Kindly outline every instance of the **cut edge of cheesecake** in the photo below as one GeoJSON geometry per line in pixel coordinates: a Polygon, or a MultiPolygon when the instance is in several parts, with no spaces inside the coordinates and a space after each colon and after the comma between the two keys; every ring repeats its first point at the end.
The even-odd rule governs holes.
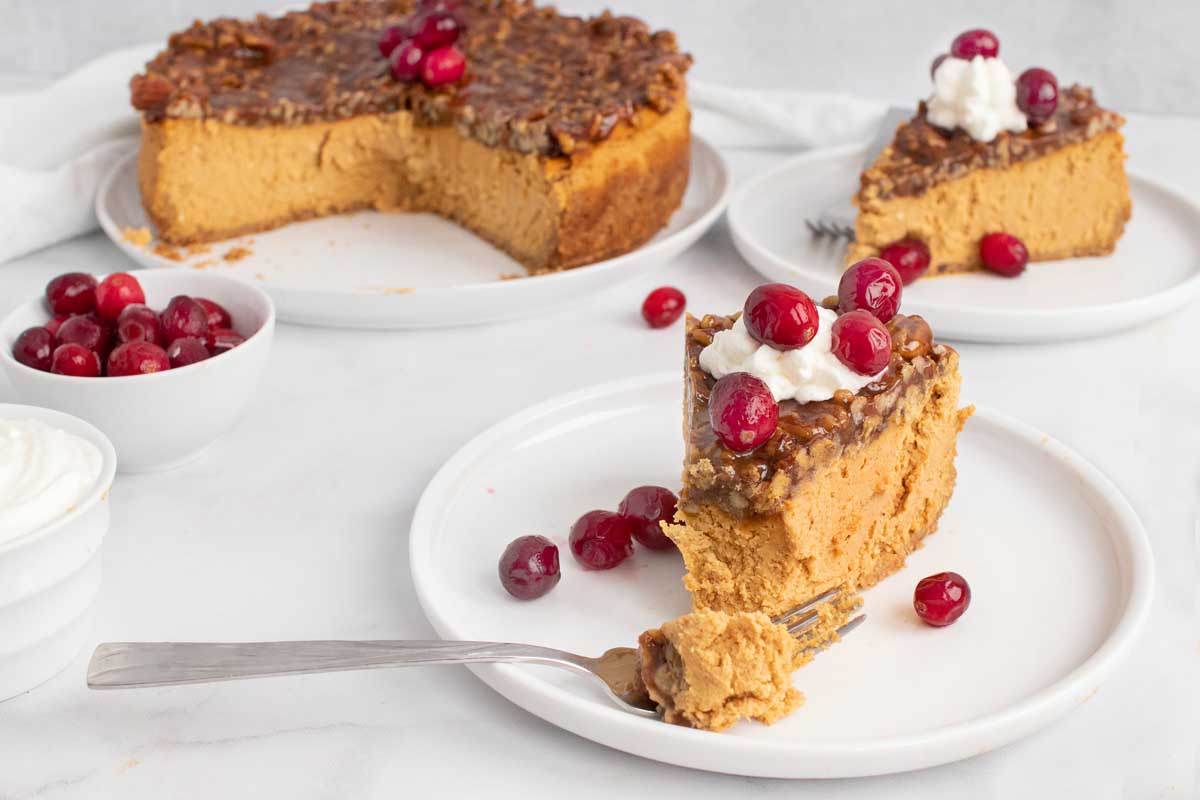
{"type": "MultiPolygon", "coordinates": [[[[663,528],[681,551],[687,571],[683,583],[692,596],[694,609],[780,613],[831,587],[843,585],[852,590],[869,587],[902,567],[907,556],[936,528],[955,487],[956,438],[974,408],[958,408],[960,380],[956,350],[930,341],[929,351],[900,366],[906,376],[856,411],[861,420],[852,439],[837,447],[826,437],[801,460],[790,454],[791,468],[774,463],[751,497],[739,497],[736,488],[715,481],[721,471],[689,442],[676,522],[663,528]]],[[[694,436],[693,420],[707,413],[706,403],[695,390],[695,366],[689,356],[685,411],[686,436],[694,436]]],[[[733,458],[733,471],[748,466],[733,458]]]]}
{"type": "Polygon", "coordinates": [[[925,122],[922,113],[898,128],[895,139],[863,173],[861,188],[852,201],[859,210],[855,225],[855,240],[845,248],[846,264],[876,255],[895,241],[911,237],[925,243],[932,256],[927,276],[985,269],[979,253],[979,241],[990,232],[1006,232],[1023,240],[1031,262],[1112,254],[1132,213],[1121,128],[1124,118],[1095,104],[1090,90],[1073,85],[1063,91],[1060,111],[1051,123],[1015,136],[1002,131],[994,142],[965,145],[960,141],[967,135],[960,131],[946,133],[925,122]],[[955,154],[938,145],[960,143],[955,154]]]}
{"type": "Polygon", "coordinates": [[[370,208],[386,211],[429,211],[449,219],[478,234],[536,273],[566,269],[616,256],[641,246],[663,228],[682,201],[690,170],[690,111],[682,92],[668,112],[640,109],[635,124],[623,123],[606,140],[571,156],[547,156],[488,146],[458,133],[452,125],[418,125],[411,112],[401,111],[298,125],[254,127],[201,119],[172,119],[143,123],[138,179],[144,206],[163,241],[179,245],[204,243],[276,228],[294,221],[370,208]]]}

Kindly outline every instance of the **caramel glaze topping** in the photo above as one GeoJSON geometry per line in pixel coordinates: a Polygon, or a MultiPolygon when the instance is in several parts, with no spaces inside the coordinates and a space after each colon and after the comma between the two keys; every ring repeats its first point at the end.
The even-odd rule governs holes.
{"type": "Polygon", "coordinates": [[[730,328],[738,316],[707,316],[699,320],[687,317],[687,405],[689,436],[682,505],[703,501],[716,502],[735,516],[776,511],[790,483],[839,454],[847,444],[868,439],[883,430],[892,411],[899,407],[907,389],[933,378],[945,360],[955,352],[951,348],[934,342],[930,327],[920,316],[897,315],[886,324],[893,340],[892,360],[880,378],[856,393],[841,389],[829,400],[801,404],[789,399],[779,403],[778,429],[764,445],[749,454],[739,455],[725,447],[711,430],[707,399],[716,380],[699,366],[699,354],[716,333],[730,328]]]}
{"type": "Polygon", "coordinates": [[[454,12],[466,25],[457,45],[467,57],[467,74],[460,84],[433,89],[392,79],[377,44],[383,30],[411,19],[414,0],[344,0],[316,3],[307,10],[243,21],[226,18],[194,25],[170,37],[167,50],[157,55],[131,82],[132,104],[151,123],[167,119],[212,119],[247,126],[286,125],[335,120],[357,115],[409,110],[424,124],[451,124],[488,145],[547,155],[567,155],[608,137],[622,120],[635,124],[641,108],[664,112],[680,99],[691,57],[678,51],[673,32],[651,32],[641,20],[607,14],[588,19],[568,16],[518,0],[460,0],[454,12]]]}
{"type": "Polygon", "coordinates": [[[866,170],[861,177],[860,204],[873,199],[884,200],[894,196],[915,196],[944,181],[955,179],[973,170],[982,168],[1005,169],[1014,164],[1036,158],[1063,147],[1090,139],[1104,132],[1118,129],[1125,122],[1121,116],[1097,105],[1091,89],[1074,85],[1060,91],[1056,112],[1052,118],[1019,134],[1001,132],[990,142],[975,141],[966,131],[959,129],[948,131],[931,124],[926,117],[926,104],[922,102],[915,117],[898,128],[892,145],[885,150],[876,164],[866,170]]]}

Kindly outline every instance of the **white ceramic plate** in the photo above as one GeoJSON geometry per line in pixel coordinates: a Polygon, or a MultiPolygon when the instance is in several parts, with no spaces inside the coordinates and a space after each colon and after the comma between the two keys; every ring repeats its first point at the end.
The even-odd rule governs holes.
{"type": "MultiPolygon", "coordinates": [[[[979,272],[922,279],[904,289],[904,311],[927,317],[940,338],[984,342],[1036,342],[1077,338],[1109,333],[1161,317],[1200,294],[1200,208],[1187,197],[1146,176],[1130,172],[1133,217],[1111,256],[1034,263],[1016,280],[979,272]]],[[[770,279],[794,283],[819,298],[835,293],[842,270],[845,241],[812,236],[803,221],[846,199],[857,189],[863,158],[863,145],[813,151],[787,161],[742,185],[730,203],[729,222],[735,246],[753,267],[770,279]]]]}
{"type": "MultiPolygon", "coordinates": [[[[585,679],[539,667],[484,666],[477,675],[510,700],[563,729],[628,752],[693,768],[766,777],[819,778],[867,775],[916,769],[973,756],[1030,734],[1090,698],[1132,644],[1145,620],[1152,595],[1153,568],[1145,533],[1129,505],[1102,474],[1058,442],[998,414],[978,410],[960,438],[958,489],[938,531],[901,572],[865,594],[866,624],[794,676],[808,698],[804,708],[772,727],[744,722],[719,735],[637,718],[610,706],[585,679]],[[948,629],[930,629],[916,619],[910,601],[917,580],[941,570],[958,570],[972,583],[973,602],[965,617],[948,629]]],[[[500,423],[462,448],[434,477],[418,505],[410,535],[411,567],[418,597],[435,630],[447,639],[526,641],[590,654],[632,643],[639,632],[689,610],[679,555],[638,549],[633,558],[610,572],[584,572],[566,546],[570,523],[590,508],[614,508],[628,489],[645,482],[677,487],[681,461],[679,375],[672,374],[612,383],[553,399],[500,423]],[[511,599],[497,582],[497,558],[509,540],[531,532],[546,535],[559,544],[564,578],[550,594],[532,603],[511,599]]]]}
{"type": "Polygon", "coordinates": [[[431,214],[384,214],[368,211],[296,223],[271,231],[227,240],[190,255],[180,249],[178,261],[127,241],[123,230],[153,227],[143,211],[137,180],[136,153],[118,163],[103,182],[96,198],[96,212],[105,234],[132,259],[145,267],[201,267],[258,283],[273,297],[281,321],[339,327],[390,329],[472,324],[528,316],[586,302],[594,293],[666,263],[696,241],[722,213],[731,191],[730,173],[722,156],[700,137],[693,137],[690,180],[680,209],[649,243],[623,256],[550,275],[527,277],[522,265],[464,229],[431,214]],[[249,253],[239,260],[225,261],[224,255],[239,248],[249,253]]]}

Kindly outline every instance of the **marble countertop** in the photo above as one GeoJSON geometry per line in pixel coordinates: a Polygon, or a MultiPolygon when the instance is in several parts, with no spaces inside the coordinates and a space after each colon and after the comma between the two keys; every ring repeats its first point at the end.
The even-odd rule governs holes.
{"type": "MultiPolygon", "coordinates": [[[[1045,430],[1086,456],[1119,484],[1146,526],[1156,555],[1158,583],[1152,615],[1139,647],[1093,699],[1058,724],[1015,745],[955,764],[897,776],[841,781],[789,782],[716,775],[667,766],[605,748],[551,726],[503,700],[462,668],[433,668],[310,676],[131,692],[88,692],[83,683],[87,652],[47,685],[0,705],[0,798],[357,798],[423,796],[624,796],[885,798],[1008,797],[1196,798],[1200,705],[1196,602],[1196,511],[1200,474],[1199,306],[1195,305],[1141,328],[1097,340],[1038,346],[960,345],[966,395],[1045,430]]],[[[243,424],[199,461],[171,473],[118,476],[112,495],[113,519],[104,554],[105,577],[90,641],[360,638],[430,638],[433,634],[416,601],[408,572],[407,531],[417,498],[439,465],[472,435],[535,401],[607,378],[661,371],[678,363],[678,332],[649,331],[637,316],[641,298],[660,283],[680,286],[695,310],[729,309],[759,280],[737,255],[722,222],[699,244],[651,276],[600,294],[588,308],[500,325],[454,330],[365,333],[281,325],[261,392],[243,424]],[[464,360],[489,394],[455,397],[464,360]],[[501,355],[537,357],[542,368],[531,374],[516,373],[501,355]]],[[[1200,196],[1199,118],[1131,115],[1127,130],[1131,166],[1200,196]]],[[[98,233],[0,265],[0,315],[39,291],[51,276],[70,269],[104,272],[133,266],[98,233]]],[[[787,152],[730,152],[738,180],[769,166],[787,152]]],[[[0,403],[14,398],[0,377],[0,403]]],[[[9,87],[30,76],[11,72],[9,87]]]]}

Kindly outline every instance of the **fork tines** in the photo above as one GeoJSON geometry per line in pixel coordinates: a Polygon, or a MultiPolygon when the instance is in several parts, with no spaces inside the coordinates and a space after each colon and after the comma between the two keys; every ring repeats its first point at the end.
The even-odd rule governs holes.
{"type": "MultiPolygon", "coordinates": [[[[820,620],[820,606],[825,603],[838,602],[845,590],[845,586],[838,585],[773,618],[774,623],[787,626],[788,632],[794,636],[800,636],[814,627],[820,620]]],[[[865,621],[866,616],[861,614],[838,627],[836,632],[839,637],[848,633],[865,621]]],[[[846,606],[846,615],[859,605],[855,596],[846,606]]]]}

